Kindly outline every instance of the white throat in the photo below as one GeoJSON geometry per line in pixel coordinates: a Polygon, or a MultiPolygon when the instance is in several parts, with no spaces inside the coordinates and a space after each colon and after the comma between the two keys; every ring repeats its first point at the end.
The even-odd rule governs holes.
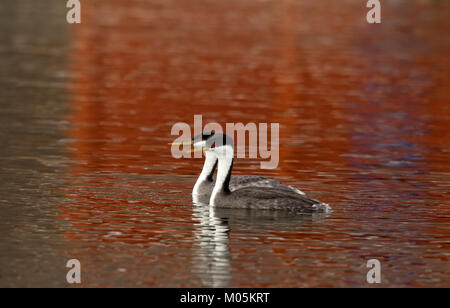
{"type": "Polygon", "coordinates": [[[208,176],[215,170],[212,169],[216,166],[215,165],[217,159],[217,155],[214,152],[210,151],[205,151],[205,160],[202,171],[197,180],[195,184],[192,192],[193,196],[198,195],[199,193],[199,189],[202,183],[207,180],[208,176]]]}
{"type": "Polygon", "coordinates": [[[210,205],[214,206],[214,202],[218,193],[220,193],[223,188],[223,186],[229,172],[231,172],[234,154],[234,150],[232,146],[226,145],[215,150],[218,160],[218,169],[216,182],[210,199],[210,205]]]}

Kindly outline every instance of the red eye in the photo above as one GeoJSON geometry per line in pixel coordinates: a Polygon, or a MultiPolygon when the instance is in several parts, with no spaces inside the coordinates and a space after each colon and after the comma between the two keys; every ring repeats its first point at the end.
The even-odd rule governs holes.
{"type": "Polygon", "coordinates": [[[215,146],[215,142],[214,142],[211,147],[214,148],[215,146]]]}

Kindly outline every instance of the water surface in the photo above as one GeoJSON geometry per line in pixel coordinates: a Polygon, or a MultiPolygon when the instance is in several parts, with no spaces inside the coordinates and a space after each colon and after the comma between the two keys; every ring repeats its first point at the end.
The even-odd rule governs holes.
{"type": "Polygon", "coordinates": [[[1,101],[0,124],[0,212],[0,286],[67,286],[65,262],[76,257],[82,264],[82,286],[107,287],[287,287],[366,286],[367,260],[377,258],[382,264],[382,286],[450,286],[450,184],[450,153],[448,89],[450,39],[442,34],[450,30],[448,1],[396,1],[383,4],[383,18],[380,26],[365,23],[366,7],[358,1],[191,1],[83,1],[82,25],[65,24],[65,6],[55,0],[37,4],[26,1],[1,0],[0,9],[0,97],[1,101]],[[260,170],[258,160],[237,159],[233,173],[266,175],[295,186],[333,207],[331,215],[290,215],[268,212],[217,210],[192,204],[190,193],[202,164],[202,159],[173,159],[167,144],[175,138],[169,134],[173,124],[180,121],[192,124],[194,113],[203,115],[203,122],[280,122],[280,163],[276,170],[260,170]]]}

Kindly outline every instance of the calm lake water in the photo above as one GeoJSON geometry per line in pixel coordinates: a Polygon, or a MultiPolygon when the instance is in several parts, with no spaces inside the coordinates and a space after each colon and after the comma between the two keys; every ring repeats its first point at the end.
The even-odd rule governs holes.
{"type": "Polygon", "coordinates": [[[450,1],[383,1],[382,24],[370,25],[364,20],[367,9],[362,1],[229,0],[225,1],[113,0],[82,1],[82,25],[67,25],[65,1],[2,0],[0,4],[0,212],[0,286],[66,287],[67,260],[75,258],[82,262],[82,287],[366,287],[367,260],[375,258],[381,262],[382,285],[388,287],[450,286],[450,109],[449,100],[450,36],[450,1]],[[193,205],[190,193],[203,163],[203,159],[173,159],[167,143],[175,139],[170,133],[173,124],[180,121],[192,124],[194,114],[202,114],[204,122],[280,123],[280,163],[276,170],[260,170],[258,160],[237,159],[233,173],[266,175],[295,186],[334,208],[330,215],[291,215],[253,211],[219,210],[193,205]]]}

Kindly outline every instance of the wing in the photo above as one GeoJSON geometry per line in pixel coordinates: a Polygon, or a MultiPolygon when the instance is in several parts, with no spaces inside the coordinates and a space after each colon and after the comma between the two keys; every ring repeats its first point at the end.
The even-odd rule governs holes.
{"type": "Polygon", "coordinates": [[[230,184],[230,190],[233,191],[247,187],[257,187],[272,188],[276,188],[280,190],[286,190],[295,192],[295,193],[304,195],[304,193],[297,189],[293,187],[285,185],[280,182],[276,180],[260,176],[235,175],[231,177],[230,184]]]}
{"type": "Polygon", "coordinates": [[[316,200],[308,198],[307,196],[288,190],[281,190],[271,187],[245,187],[231,192],[229,195],[224,197],[221,201],[221,207],[240,208],[254,209],[271,210],[288,210],[302,212],[329,212],[329,206],[316,200]]]}

